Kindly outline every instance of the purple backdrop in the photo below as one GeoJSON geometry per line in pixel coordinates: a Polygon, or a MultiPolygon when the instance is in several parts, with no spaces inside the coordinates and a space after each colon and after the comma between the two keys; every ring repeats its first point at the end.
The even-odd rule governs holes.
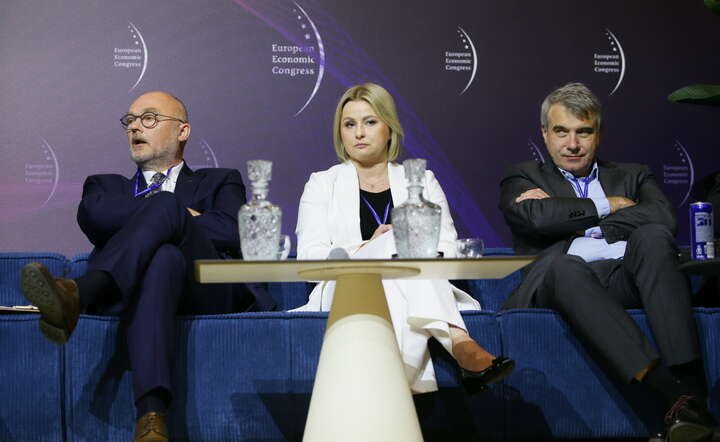
{"type": "Polygon", "coordinates": [[[336,100],[346,87],[365,80],[381,83],[395,95],[407,136],[404,157],[426,157],[448,195],[460,236],[481,236],[489,246],[509,245],[509,233],[497,209],[498,181],[506,164],[547,156],[539,132],[539,103],[548,91],[571,80],[582,80],[597,92],[605,106],[605,130],[600,155],[607,159],[648,163],[678,209],[680,225],[679,242],[687,243],[687,195],[692,182],[720,166],[716,143],[714,109],[669,103],[666,94],[685,84],[720,82],[718,18],[704,8],[701,0],[577,1],[475,0],[435,2],[368,0],[360,3],[325,0],[232,0],[209,2],[178,0],[107,2],[5,1],[0,19],[0,133],[3,137],[0,170],[0,251],[55,251],[70,255],[91,249],[74,221],[85,176],[113,172],[130,175],[134,172],[119,119],[136,95],[161,88],[180,96],[188,105],[194,132],[185,154],[191,167],[235,167],[245,174],[245,160],[261,158],[275,161],[270,199],[284,209],[284,231],[294,231],[299,197],[309,173],[335,164],[330,125],[336,100]]]}

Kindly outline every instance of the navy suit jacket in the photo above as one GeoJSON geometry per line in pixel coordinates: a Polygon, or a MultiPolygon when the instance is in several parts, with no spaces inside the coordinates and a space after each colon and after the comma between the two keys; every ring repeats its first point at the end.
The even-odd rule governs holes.
{"type": "MultiPolygon", "coordinates": [[[[194,171],[185,164],[179,174],[174,193],[184,206],[202,214],[192,219],[213,243],[220,256],[226,258],[240,258],[240,245],[237,218],[238,209],[246,202],[245,189],[240,173],[236,169],[218,168],[207,168],[194,171]]],[[[125,224],[141,202],[139,198],[134,196],[136,180],[135,176],[129,178],[116,174],[105,174],[88,176],[84,185],[82,200],[79,206],[77,216],[78,224],[95,248],[89,257],[91,262],[94,255],[100,251],[108,240],[125,224]]],[[[275,304],[262,284],[247,284],[254,297],[256,305],[252,309],[263,310],[272,310],[275,304]]],[[[147,185],[141,173],[138,179],[138,190],[146,189],[147,185]]]]}
{"type": "MultiPolygon", "coordinates": [[[[200,224],[203,230],[219,252],[237,256],[240,245],[237,223],[237,210],[246,202],[245,189],[240,173],[236,169],[210,168],[193,171],[185,164],[178,177],[174,193],[184,206],[202,213],[193,219],[200,224]]],[[[77,216],[78,224],[96,249],[101,249],[108,239],[118,231],[136,210],[141,201],[134,196],[135,186],[135,177],[129,178],[115,174],[105,174],[88,176],[83,188],[83,194],[77,216]]],[[[143,190],[148,186],[140,173],[138,190],[143,190]]]]}
{"type": "Polygon", "coordinates": [[[550,265],[556,256],[567,252],[571,242],[577,237],[576,233],[598,225],[608,243],[627,240],[634,229],[645,224],[661,224],[667,227],[674,233],[676,228],[674,209],[657,185],[654,176],[646,166],[637,164],[605,162],[598,160],[598,176],[606,196],[624,196],[636,202],[635,206],[623,209],[600,220],[594,204],[590,199],[577,197],[571,185],[552,162],[540,163],[530,161],[509,167],[506,171],[501,182],[501,193],[500,208],[512,232],[514,249],[520,254],[538,254],[537,260],[523,270],[524,276],[522,283],[504,304],[503,308],[521,308],[532,307],[533,297],[550,265]],[[526,200],[518,203],[514,200],[522,193],[533,188],[540,188],[548,194],[550,198],[526,200]]]}

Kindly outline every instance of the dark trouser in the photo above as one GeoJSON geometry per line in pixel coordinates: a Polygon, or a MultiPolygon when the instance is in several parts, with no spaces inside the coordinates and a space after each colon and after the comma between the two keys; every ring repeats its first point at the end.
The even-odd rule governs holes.
{"type": "Polygon", "coordinates": [[[637,228],[630,236],[623,259],[598,261],[587,263],[577,256],[563,255],[556,258],[534,297],[534,306],[555,309],[564,317],[581,341],[587,345],[623,380],[629,382],[644,368],[659,358],[658,353],[625,310],[631,308],[644,308],[664,364],[672,366],[690,362],[700,357],[696,325],[692,314],[690,290],[686,279],[677,269],[677,251],[672,234],[663,226],[651,224],[637,228]]]}
{"type": "Polygon", "coordinates": [[[219,257],[212,243],[194,221],[186,208],[181,205],[174,194],[162,192],[146,200],[115,235],[90,258],[89,270],[100,270],[110,274],[120,291],[123,319],[127,321],[127,341],[135,400],[157,388],[162,388],[172,395],[171,370],[174,360],[176,313],[209,314],[226,313],[232,310],[231,286],[223,284],[202,285],[194,281],[193,260],[198,259],[214,259],[219,257]]]}

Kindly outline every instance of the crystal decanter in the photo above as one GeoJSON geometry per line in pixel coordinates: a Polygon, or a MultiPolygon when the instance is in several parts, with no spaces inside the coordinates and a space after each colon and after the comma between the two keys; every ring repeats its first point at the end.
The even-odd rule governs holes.
{"type": "Polygon", "coordinates": [[[426,164],[426,159],[407,159],[403,164],[408,185],[408,200],[401,205],[393,208],[392,215],[393,232],[397,251],[399,258],[436,258],[438,254],[438,248],[441,218],[441,210],[440,206],[424,199],[422,195],[426,164]]]}
{"type": "Polygon", "coordinates": [[[252,199],[240,208],[238,214],[239,232],[242,255],[244,260],[278,260],[278,248],[282,223],[282,212],[280,208],[274,205],[266,199],[268,192],[269,181],[271,180],[272,162],[264,160],[253,160],[247,162],[248,174],[252,189],[252,199]]]}

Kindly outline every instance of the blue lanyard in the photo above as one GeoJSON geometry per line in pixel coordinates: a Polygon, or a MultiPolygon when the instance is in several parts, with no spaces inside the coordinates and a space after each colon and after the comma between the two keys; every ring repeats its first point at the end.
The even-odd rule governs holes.
{"type": "Polygon", "coordinates": [[[572,178],[572,182],[574,183],[580,198],[587,198],[589,193],[589,184],[591,180],[591,176],[588,176],[583,180],[584,184],[584,188],[581,188],[580,185],[579,180],[576,178],[572,178]]]}
{"type": "Polygon", "coordinates": [[[377,212],[364,196],[361,194],[360,196],[370,210],[378,225],[385,224],[387,221],[391,202],[388,202],[385,208],[384,213],[383,219],[381,220],[377,212]]]}
{"type": "MultiPolygon", "coordinates": [[[[156,183],[139,192],[138,193],[139,184],[139,180],[141,171],[139,167],[135,175],[134,192],[134,197],[138,197],[158,188],[161,187],[162,183],[156,183]]],[[[175,166],[171,166],[166,172],[165,175],[169,178],[170,173],[175,166]]]]}

